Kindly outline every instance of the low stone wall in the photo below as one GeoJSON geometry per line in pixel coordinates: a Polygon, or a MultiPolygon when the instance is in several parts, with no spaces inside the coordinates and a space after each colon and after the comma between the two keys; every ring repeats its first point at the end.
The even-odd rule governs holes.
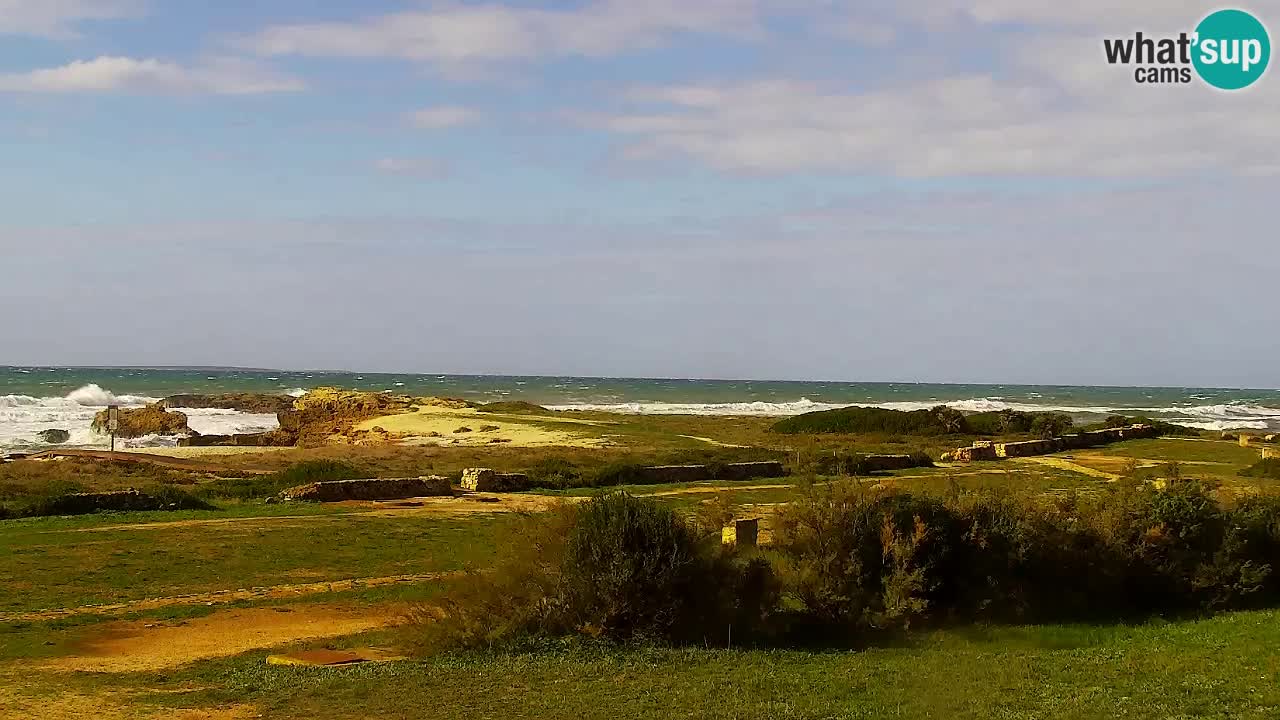
{"type": "Polygon", "coordinates": [[[1059,451],[1062,446],[1060,441],[1054,440],[1035,440],[1028,441],[1005,443],[996,443],[995,448],[996,458],[1009,458],[1026,457],[1050,454],[1059,451]]]}
{"type": "Polygon", "coordinates": [[[281,493],[281,498],[288,501],[326,502],[394,500],[420,497],[451,496],[453,493],[449,478],[440,476],[415,478],[350,480],[313,483],[289,489],[281,493]]]}
{"type": "Polygon", "coordinates": [[[723,466],[715,479],[730,481],[743,481],[761,478],[775,478],[784,477],[788,474],[782,463],[777,461],[764,461],[762,462],[748,462],[730,463],[723,466]]]}
{"type": "Polygon", "coordinates": [[[871,472],[892,471],[910,469],[919,465],[911,455],[869,455],[864,458],[867,469],[871,472]]]}
{"type": "Polygon", "coordinates": [[[461,486],[465,490],[476,492],[520,492],[530,489],[531,484],[528,476],[520,473],[499,473],[491,469],[479,468],[464,469],[461,486]]]}
{"type": "Polygon", "coordinates": [[[940,457],[943,462],[964,462],[1038,456],[1068,450],[1096,447],[1125,440],[1157,438],[1160,432],[1152,425],[1134,425],[1125,427],[1080,432],[1051,439],[1003,443],[993,443],[989,441],[976,441],[972,447],[959,448],[940,457]]]}

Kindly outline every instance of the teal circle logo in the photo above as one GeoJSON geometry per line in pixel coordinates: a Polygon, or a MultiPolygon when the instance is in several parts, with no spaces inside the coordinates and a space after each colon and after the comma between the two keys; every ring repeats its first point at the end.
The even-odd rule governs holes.
{"type": "Polygon", "coordinates": [[[1229,9],[1215,12],[1206,17],[1197,27],[1193,63],[1200,77],[1211,86],[1224,90],[1240,90],[1253,84],[1266,72],[1271,53],[1270,38],[1264,25],[1252,15],[1241,10],[1229,9]]]}

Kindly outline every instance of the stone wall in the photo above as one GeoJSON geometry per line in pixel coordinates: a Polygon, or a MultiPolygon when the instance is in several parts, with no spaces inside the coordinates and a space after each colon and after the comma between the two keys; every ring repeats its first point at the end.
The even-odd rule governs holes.
{"type": "Polygon", "coordinates": [[[440,475],[415,478],[350,480],[313,483],[289,489],[281,493],[281,498],[288,501],[329,502],[394,500],[420,497],[451,496],[453,492],[449,479],[440,475]]]}
{"type": "Polygon", "coordinates": [[[720,470],[716,479],[730,481],[742,481],[760,478],[775,478],[784,477],[788,474],[782,463],[777,461],[764,461],[762,462],[743,462],[726,464],[720,470]]]}
{"type": "Polygon", "coordinates": [[[1091,448],[1125,440],[1157,438],[1160,432],[1152,425],[1134,425],[1126,427],[1086,431],[1050,439],[1003,443],[993,443],[989,441],[977,441],[970,447],[957,449],[941,456],[942,462],[967,462],[1046,455],[1065,450],[1091,448]]]}
{"type": "Polygon", "coordinates": [[[495,470],[483,468],[472,468],[464,470],[461,485],[464,490],[476,492],[520,492],[530,489],[530,481],[528,475],[517,473],[499,473],[495,470]]]}
{"type": "Polygon", "coordinates": [[[892,471],[908,469],[918,466],[918,463],[909,455],[869,455],[865,457],[866,468],[871,472],[892,471]]]}

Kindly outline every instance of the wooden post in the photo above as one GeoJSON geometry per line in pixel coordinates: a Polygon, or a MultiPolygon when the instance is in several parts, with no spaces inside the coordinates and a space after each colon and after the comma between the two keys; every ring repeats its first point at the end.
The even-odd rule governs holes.
{"type": "Polygon", "coordinates": [[[115,448],[116,433],[119,426],[119,411],[120,409],[118,405],[110,405],[107,410],[108,414],[107,425],[111,435],[110,452],[114,454],[115,448]]]}

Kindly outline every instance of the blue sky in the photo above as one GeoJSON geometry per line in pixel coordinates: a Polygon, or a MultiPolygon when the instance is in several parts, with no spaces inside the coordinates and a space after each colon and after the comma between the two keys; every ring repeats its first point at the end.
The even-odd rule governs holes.
{"type": "Polygon", "coordinates": [[[917,0],[894,3],[782,0],[514,2],[201,2],[179,0],[0,0],[0,336],[0,364],[219,364],[396,371],[1198,385],[1280,386],[1274,359],[1274,200],[1280,174],[1280,85],[1270,76],[1243,93],[1219,93],[1201,85],[1144,87],[1102,60],[1102,37],[1189,30],[1212,7],[1187,0],[1114,6],[1103,0],[917,0]]]}

